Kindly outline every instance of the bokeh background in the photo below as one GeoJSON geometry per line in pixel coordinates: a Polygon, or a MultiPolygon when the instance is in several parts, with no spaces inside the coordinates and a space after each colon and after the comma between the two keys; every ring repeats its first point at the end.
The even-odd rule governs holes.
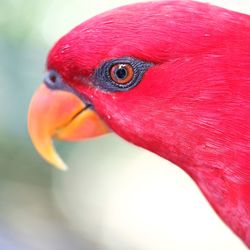
{"type": "MultiPolygon", "coordinates": [[[[111,135],[91,141],[71,144],[57,143],[57,148],[70,167],[69,172],[63,173],[52,168],[39,157],[32,146],[27,133],[27,112],[30,98],[43,77],[46,54],[54,42],[67,31],[84,20],[100,12],[123,4],[135,2],[126,0],[73,0],[69,1],[63,0],[0,0],[0,250],[140,250],[219,249],[246,250],[241,242],[221,221],[210,207],[190,178],[177,167],[150,153],[130,145],[115,135],[111,135]]],[[[215,0],[210,2],[246,13],[250,13],[250,0],[226,1],[215,0]]]]}

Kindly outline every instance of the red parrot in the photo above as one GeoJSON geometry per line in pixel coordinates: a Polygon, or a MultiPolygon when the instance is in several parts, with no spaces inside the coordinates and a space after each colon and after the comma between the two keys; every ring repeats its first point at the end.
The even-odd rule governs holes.
{"type": "Polygon", "coordinates": [[[32,99],[29,112],[28,125],[32,140],[39,153],[49,162],[60,168],[65,168],[64,163],[56,153],[52,143],[52,138],[71,141],[94,137],[113,131],[129,142],[149,150],[179,166],[191,176],[215,210],[229,227],[250,247],[250,16],[207,4],[190,1],[164,0],[155,2],[141,3],[121,7],[99,15],[79,25],[59,40],[50,51],[47,61],[47,72],[42,85],[32,99]]]}

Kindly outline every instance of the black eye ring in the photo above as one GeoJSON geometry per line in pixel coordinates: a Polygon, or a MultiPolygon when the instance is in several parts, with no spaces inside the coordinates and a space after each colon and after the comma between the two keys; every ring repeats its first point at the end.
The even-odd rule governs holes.
{"type": "Polygon", "coordinates": [[[139,84],[144,74],[149,67],[152,66],[152,63],[145,62],[131,57],[125,57],[104,62],[96,71],[93,76],[93,81],[94,85],[104,90],[112,92],[122,91],[126,91],[134,87],[139,84]]]}

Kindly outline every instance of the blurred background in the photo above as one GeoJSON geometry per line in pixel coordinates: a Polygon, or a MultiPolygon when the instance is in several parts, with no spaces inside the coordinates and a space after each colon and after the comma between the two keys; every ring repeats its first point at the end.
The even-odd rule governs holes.
{"type": "MultiPolygon", "coordinates": [[[[221,221],[210,207],[190,178],[178,168],[154,155],[131,145],[114,135],[86,142],[70,144],[57,142],[57,148],[70,167],[68,172],[57,171],[44,162],[35,151],[28,137],[26,120],[30,98],[43,77],[46,55],[49,49],[58,38],[70,29],[84,20],[100,12],[123,4],[135,2],[126,0],[88,0],[45,0],[41,1],[29,0],[0,0],[0,161],[0,250],[112,250],[209,249],[246,249],[241,242],[221,221]]],[[[210,2],[246,13],[250,13],[250,1],[223,1],[215,0],[210,2]]]]}

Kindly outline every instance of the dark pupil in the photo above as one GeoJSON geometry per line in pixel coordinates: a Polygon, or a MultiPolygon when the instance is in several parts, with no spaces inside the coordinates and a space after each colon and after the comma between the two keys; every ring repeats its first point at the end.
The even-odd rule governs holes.
{"type": "Polygon", "coordinates": [[[123,67],[119,67],[121,68],[118,68],[115,72],[116,77],[119,79],[120,79],[124,80],[127,76],[127,70],[123,67]]]}

